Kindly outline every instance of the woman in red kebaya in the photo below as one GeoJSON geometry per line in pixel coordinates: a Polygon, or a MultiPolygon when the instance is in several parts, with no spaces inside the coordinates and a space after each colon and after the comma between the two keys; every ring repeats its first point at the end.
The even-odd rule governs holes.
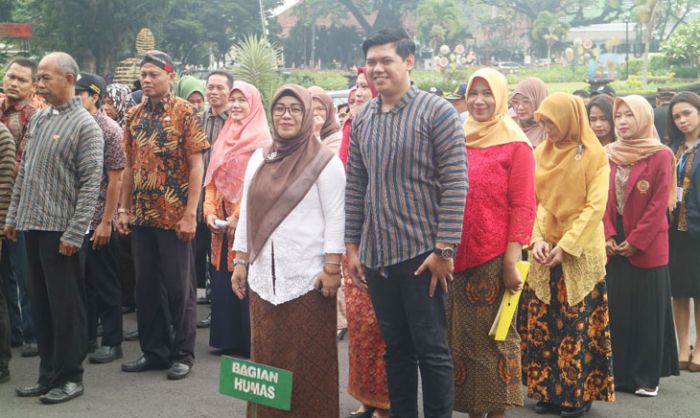
{"type": "Polygon", "coordinates": [[[468,413],[474,418],[488,414],[489,418],[504,417],[507,409],[524,405],[520,382],[521,371],[520,339],[513,323],[504,342],[497,342],[488,335],[504,292],[521,290],[523,281],[515,267],[523,249],[530,241],[536,210],[534,183],[535,162],[531,144],[524,132],[507,113],[508,93],[507,79],[494,69],[481,69],[472,76],[468,85],[466,98],[469,115],[465,125],[470,184],[464,217],[463,236],[456,255],[454,285],[448,301],[448,325],[450,346],[453,356],[455,379],[455,410],[468,413]]]}

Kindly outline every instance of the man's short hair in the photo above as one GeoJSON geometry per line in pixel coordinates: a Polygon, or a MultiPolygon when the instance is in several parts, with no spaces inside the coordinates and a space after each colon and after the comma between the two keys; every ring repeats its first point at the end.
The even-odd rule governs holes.
{"type": "Polygon", "coordinates": [[[6,68],[8,69],[14,64],[23,67],[31,69],[31,75],[32,81],[37,81],[37,72],[38,66],[37,62],[31,59],[24,57],[14,57],[9,63],[6,68]]]}
{"type": "Polygon", "coordinates": [[[366,57],[369,49],[373,47],[388,44],[394,44],[395,51],[403,60],[407,59],[409,55],[415,55],[416,45],[405,30],[399,27],[393,27],[389,28],[383,29],[367,38],[362,45],[364,56],[366,57]]]}
{"type": "Polygon", "coordinates": [[[75,82],[79,74],[79,68],[77,63],[73,57],[69,54],[61,51],[56,52],[52,52],[46,55],[42,59],[50,58],[55,60],[56,65],[58,69],[63,75],[72,74],[75,82]]]}
{"type": "Polygon", "coordinates": [[[209,78],[212,76],[216,75],[225,77],[227,80],[227,84],[229,88],[229,90],[233,88],[234,80],[232,73],[222,70],[215,70],[213,71],[212,71],[207,75],[206,82],[208,85],[209,78]]]}

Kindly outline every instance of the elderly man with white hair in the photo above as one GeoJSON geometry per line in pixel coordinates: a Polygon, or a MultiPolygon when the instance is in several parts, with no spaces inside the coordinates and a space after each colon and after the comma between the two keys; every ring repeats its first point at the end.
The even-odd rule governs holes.
{"type": "Polygon", "coordinates": [[[83,394],[82,376],[83,372],[82,364],[87,352],[87,318],[84,298],[85,288],[83,268],[78,252],[91,221],[98,196],[103,168],[103,141],[102,132],[92,116],[84,109],[79,98],[75,97],[74,86],[79,71],[75,60],[65,52],[55,52],[47,55],[39,62],[37,91],[50,106],[37,112],[28,124],[25,151],[19,168],[5,225],[5,234],[8,239],[15,239],[18,231],[24,231],[28,265],[28,286],[40,357],[39,377],[35,385],[16,388],[17,395],[23,397],[40,397],[41,402],[50,404],[68,401],[83,394]]]}

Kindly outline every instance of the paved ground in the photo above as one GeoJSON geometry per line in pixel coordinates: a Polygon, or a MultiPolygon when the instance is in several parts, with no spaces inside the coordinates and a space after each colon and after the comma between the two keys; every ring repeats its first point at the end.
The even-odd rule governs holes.
{"type": "MultiPolygon", "coordinates": [[[[12,379],[8,382],[0,385],[0,418],[154,418],[158,417],[179,418],[232,418],[245,417],[245,406],[243,402],[218,394],[218,375],[219,357],[211,354],[208,345],[208,330],[199,330],[196,349],[197,359],[191,375],[186,379],[174,382],[166,380],[164,371],[152,371],[134,375],[120,372],[120,363],[101,365],[85,364],[85,395],[66,404],[48,406],[40,404],[36,398],[19,398],[14,395],[14,386],[33,383],[36,378],[38,359],[20,358],[18,349],[14,351],[15,356],[10,364],[12,379]]],[[[684,371],[680,377],[663,379],[660,396],[655,399],[643,399],[627,394],[618,393],[616,402],[609,404],[595,403],[588,417],[683,418],[700,418],[700,373],[692,374],[684,371]]],[[[346,416],[357,405],[344,391],[347,381],[347,340],[339,344],[341,403],[341,415],[346,416]]],[[[537,417],[532,410],[533,402],[526,400],[526,406],[510,413],[510,417],[537,417]]],[[[131,360],[139,357],[138,342],[124,342],[125,359],[131,360]]],[[[129,330],[135,328],[135,314],[125,315],[125,327],[129,330]]],[[[200,318],[205,314],[205,308],[199,307],[200,318]]],[[[463,413],[454,417],[466,417],[463,413]]],[[[317,418],[337,418],[333,417],[312,417],[317,418]]]]}

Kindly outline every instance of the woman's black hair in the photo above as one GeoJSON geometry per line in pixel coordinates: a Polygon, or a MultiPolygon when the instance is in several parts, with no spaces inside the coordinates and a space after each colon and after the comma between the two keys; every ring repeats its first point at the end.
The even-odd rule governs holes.
{"type": "Polygon", "coordinates": [[[685,91],[674,96],[669,105],[668,112],[668,119],[666,132],[667,138],[662,138],[667,144],[679,143],[683,142],[685,139],[684,135],[676,125],[673,116],[673,109],[675,105],[682,102],[687,103],[695,107],[700,113],[700,95],[693,92],[685,91]]]}

